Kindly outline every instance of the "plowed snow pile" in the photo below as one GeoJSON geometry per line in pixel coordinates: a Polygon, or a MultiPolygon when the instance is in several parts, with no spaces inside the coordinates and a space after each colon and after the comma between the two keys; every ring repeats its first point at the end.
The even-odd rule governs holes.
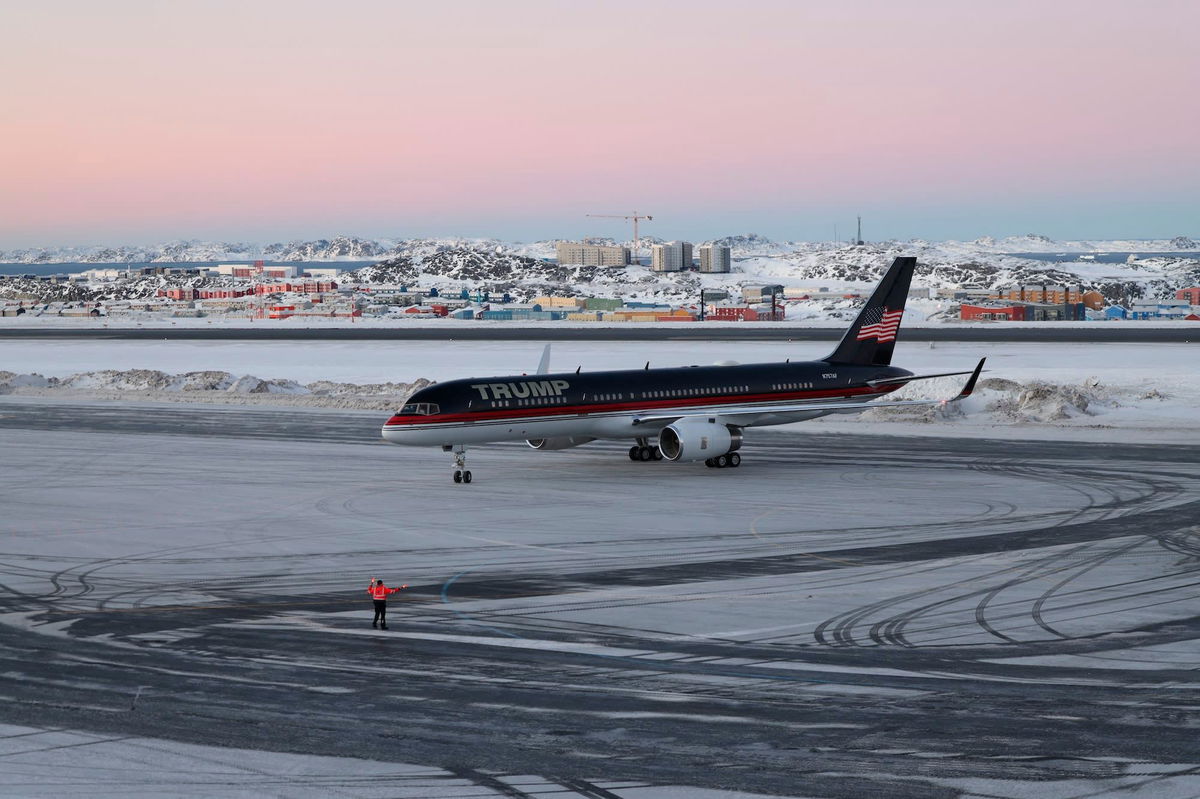
{"type": "MultiPolygon", "coordinates": [[[[861,420],[876,422],[926,422],[970,421],[1001,425],[1108,426],[1116,419],[1108,418],[1122,410],[1141,408],[1168,400],[1169,396],[1156,389],[1130,386],[1114,387],[1104,385],[1094,377],[1079,383],[1060,383],[1038,380],[1023,382],[999,378],[986,378],[980,380],[972,396],[961,402],[923,406],[880,408],[861,413],[861,420]]],[[[963,384],[964,377],[953,377],[912,383],[894,393],[886,401],[947,398],[955,395],[963,384]]],[[[833,417],[843,421],[847,417],[833,417]]]]}
{"type": "Polygon", "coordinates": [[[430,384],[429,380],[419,379],[411,383],[382,383],[362,385],[321,380],[305,385],[292,380],[280,379],[265,379],[250,375],[237,376],[225,371],[205,371],[171,374],[155,370],[134,369],[84,372],[60,378],[0,371],[0,393],[27,396],[67,396],[92,399],[135,399],[155,401],[208,402],[224,404],[263,404],[391,410],[414,392],[430,384]]]}

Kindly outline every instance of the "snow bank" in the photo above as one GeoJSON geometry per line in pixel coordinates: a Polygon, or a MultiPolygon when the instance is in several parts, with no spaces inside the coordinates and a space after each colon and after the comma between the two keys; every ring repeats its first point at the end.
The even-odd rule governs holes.
{"type": "Polygon", "coordinates": [[[174,374],[145,369],[114,370],[110,369],[73,374],[64,378],[0,371],[0,395],[11,394],[22,396],[68,396],[92,399],[134,399],[158,401],[216,402],[230,404],[263,403],[387,410],[400,403],[417,390],[431,384],[430,380],[420,379],[410,383],[378,383],[363,385],[322,380],[305,385],[290,379],[265,379],[250,375],[236,376],[228,372],[212,370],[174,374]]]}
{"type": "MultiPolygon", "coordinates": [[[[1093,377],[1077,382],[1036,379],[1023,382],[1004,378],[982,378],[971,398],[951,404],[873,409],[854,417],[841,415],[829,418],[835,422],[890,423],[940,425],[938,435],[949,429],[993,428],[998,430],[1023,428],[1050,429],[1088,428],[1134,430],[1169,429],[1177,426],[1179,419],[1194,415],[1197,403],[1194,396],[1176,396],[1154,387],[1134,385],[1108,385],[1093,377]]],[[[910,385],[892,394],[892,399],[938,399],[952,397],[962,385],[963,378],[943,378],[910,385]]]]}

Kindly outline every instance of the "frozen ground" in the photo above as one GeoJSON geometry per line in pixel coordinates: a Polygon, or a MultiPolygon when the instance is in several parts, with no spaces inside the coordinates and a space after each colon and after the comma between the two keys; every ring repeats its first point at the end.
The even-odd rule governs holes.
{"type": "Polygon", "coordinates": [[[814,426],[801,432],[752,431],[740,470],[630,463],[616,445],[546,453],[508,445],[471,452],[475,484],[455,487],[442,453],[383,446],[375,413],[74,402],[9,396],[0,401],[0,682],[3,761],[0,790],[19,795],[85,790],[68,779],[82,769],[92,779],[86,793],[184,795],[407,795],[653,797],[764,795],[831,797],[1195,796],[1200,790],[1195,744],[1200,665],[1200,461],[1192,447],[831,435],[814,426]],[[375,575],[412,585],[392,607],[390,631],[371,630],[363,588],[375,575]]]}
{"type": "MultiPolygon", "coordinates": [[[[543,346],[535,342],[439,341],[257,341],[8,339],[0,342],[0,393],[71,399],[96,399],[360,408],[384,411],[403,399],[417,381],[528,372],[537,364],[543,346]],[[156,370],[168,375],[186,372],[230,373],[218,391],[195,391],[180,378],[172,391],[130,370],[156,370]],[[18,375],[32,373],[60,379],[86,374],[63,385],[47,387],[34,378],[3,377],[5,371],[18,375]],[[122,374],[94,374],[100,370],[114,370],[122,374]]],[[[871,412],[860,417],[832,417],[796,428],[854,432],[869,427],[896,433],[1006,437],[1010,436],[1125,441],[1200,441],[1200,352],[1195,344],[1057,343],[940,343],[933,345],[900,342],[895,362],[921,374],[965,370],[986,355],[989,371],[979,393],[949,414],[871,412]]],[[[648,359],[654,367],[726,361],[760,362],[818,358],[828,353],[832,343],[772,341],[718,342],[692,341],[627,342],[575,341],[553,344],[552,366],[561,370],[639,368],[648,359]]],[[[961,383],[958,378],[914,385],[908,394],[937,397],[953,395],[961,383]]]]}
{"type": "Polygon", "coordinates": [[[332,796],[390,799],[458,799],[496,797],[618,796],[624,799],[769,799],[744,792],[650,785],[636,781],[558,781],[531,775],[488,774],[461,768],[448,769],[360,758],[338,758],[185,744],[167,740],[0,724],[0,756],[6,766],[0,772],[0,795],[15,797],[59,797],[67,795],[127,797],[145,795],[163,799],[202,797],[209,799],[259,799],[276,796],[291,799],[321,799],[332,796]],[[579,793],[584,784],[604,793],[579,793]]]}

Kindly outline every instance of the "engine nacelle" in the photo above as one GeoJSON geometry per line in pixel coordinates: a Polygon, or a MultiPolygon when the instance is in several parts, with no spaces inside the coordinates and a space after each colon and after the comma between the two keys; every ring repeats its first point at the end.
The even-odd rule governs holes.
{"type": "Polygon", "coordinates": [[[595,440],[593,437],[555,437],[553,438],[533,439],[526,442],[530,447],[536,450],[560,450],[580,446],[595,440]]]}
{"type": "Polygon", "coordinates": [[[665,459],[672,461],[697,461],[720,456],[739,449],[742,443],[742,434],[741,429],[705,419],[684,419],[665,427],[659,434],[658,445],[665,459]]]}

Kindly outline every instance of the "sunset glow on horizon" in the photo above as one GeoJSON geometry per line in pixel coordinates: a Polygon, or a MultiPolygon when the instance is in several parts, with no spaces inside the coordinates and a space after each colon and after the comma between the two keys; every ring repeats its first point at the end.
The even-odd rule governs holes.
{"type": "Polygon", "coordinates": [[[0,247],[210,238],[264,241],[345,233],[366,236],[475,235],[516,239],[626,234],[583,215],[640,209],[657,215],[653,235],[702,239],[752,230],[778,238],[832,239],[832,225],[866,214],[873,237],[967,238],[1034,231],[1058,237],[1149,237],[1200,233],[1199,2],[838,2],[508,2],[385,3],[381,2],[10,3],[3,6],[4,145],[0,159],[0,247]]]}

